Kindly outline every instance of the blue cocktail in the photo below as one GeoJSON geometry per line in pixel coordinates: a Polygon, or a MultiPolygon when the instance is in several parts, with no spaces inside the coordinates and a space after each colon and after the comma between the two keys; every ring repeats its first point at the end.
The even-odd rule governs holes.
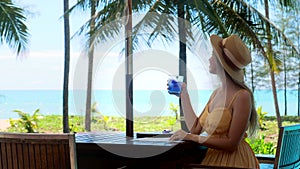
{"type": "Polygon", "coordinates": [[[170,78],[168,80],[168,92],[171,94],[180,94],[181,90],[181,84],[183,81],[183,76],[170,76],[170,78]]]}

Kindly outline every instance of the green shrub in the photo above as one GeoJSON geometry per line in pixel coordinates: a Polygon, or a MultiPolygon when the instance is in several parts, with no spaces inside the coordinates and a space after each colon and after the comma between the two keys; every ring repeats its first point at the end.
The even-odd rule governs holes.
{"type": "Polygon", "coordinates": [[[263,122],[265,122],[265,118],[267,114],[267,112],[263,112],[262,110],[262,106],[260,106],[257,108],[258,120],[258,124],[260,129],[262,130],[266,130],[265,126],[267,125],[263,122]]]}
{"type": "Polygon", "coordinates": [[[179,106],[177,105],[172,104],[174,103],[170,103],[170,107],[169,108],[172,112],[172,114],[174,114],[176,120],[178,120],[178,112],[179,106]]]}
{"type": "Polygon", "coordinates": [[[170,111],[171,109],[171,116],[174,115],[174,118],[171,117],[167,119],[167,122],[168,126],[172,127],[169,129],[172,131],[176,130],[174,128],[174,127],[176,128],[175,126],[178,124],[175,124],[181,122],[179,121],[179,117],[178,113],[179,105],[176,105],[172,103],[170,103],[169,108],[170,111]]]}
{"type": "Polygon", "coordinates": [[[79,116],[76,116],[73,115],[69,116],[69,126],[70,132],[76,133],[79,132],[83,132],[85,131],[83,122],[83,118],[79,116]]]}
{"type": "Polygon", "coordinates": [[[9,129],[10,131],[17,132],[21,132],[34,133],[38,132],[38,122],[41,117],[42,117],[39,113],[40,110],[38,109],[36,109],[33,114],[34,115],[30,115],[29,113],[24,112],[20,110],[14,110],[14,112],[17,112],[20,117],[20,119],[16,119],[16,120],[10,118],[9,120],[10,122],[11,127],[9,129]]]}
{"type": "MultiPolygon", "coordinates": [[[[300,123],[300,116],[281,116],[281,120],[284,121],[286,121],[294,123],[300,123]]],[[[276,116],[267,116],[266,115],[265,120],[270,121],[276,121],[277,117],[276,119],[276,116]]]]}
{"type": "Polygon", "coordinates": [[[250,146],[256,155],[257,154],[275,154],[276,150],[276,146],[271,142],[265,142],[265,136],[263,135],[258,138],[251,138],[253,139],[247,138],[246,140],[250,145],[250,146]]]}
{"type": "Polygon", "coordinates": [[[103,115],[98,109],[98,105],[95,101],[95,103],[93,103],[91,112],[92,114],[92,123],[94,123],[94,125],[97,129],[98,130],[105,130],[107,131],[112,129],[109,126],[109,125],[112,120],[113,119],[109,116],[103,115]],[[98,125],[101,124],[102,124],[102,127],[98,125]]]}

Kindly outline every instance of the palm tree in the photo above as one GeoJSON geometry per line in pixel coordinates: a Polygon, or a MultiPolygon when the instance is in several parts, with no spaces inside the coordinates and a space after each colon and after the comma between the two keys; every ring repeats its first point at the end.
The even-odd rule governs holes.
{"type": "MultiPolygon", "coordinates": [[[[291,50],[298,52],[296,48],[285,35],[282,31],[269,21],[268,12],[268,0],[264,0],[266,14],[266,18],[258,11],[254,8],[248,4],[242,1],[234,0],[236,1],[211,1],[211,3],[206,3],[206,4],[202,1],[184,1],[185,5],[192,11],[186,11],[187,15],[191,16],[191,20],[192,24],[197,25],[201,25],[201,27],[204,31],[209,33],[220,32],[225,38],[228,34],[235,33],[240,34],[249,45],[252,44],[254,48],[256,48],[260,50],[263,56],[267,60],[269,67],[269,71],[271,79],[272,88],[275,108],[277,117],[278,127],[282,126],[281,125],[281,120],[278,103],[275,78],[274,72],[276,68],[275,60],[273,56],[274,54],[271,44],[279,40],[290,46],[291,50]],[[216,13],[218,17],[213,17],[211,16],[216,13]],[[206,12],[210,9],[214,9],[210,12],[206,12]],[[267,45],[267,49],[263,48],[267,45]],[[202,8],[206,6],[206,9],[202,8]]],[[[291,6],[292,2],[288,0],[280,1],[281,5],[287,6],[291,6]]],[[[183,9],[178,8],[178,11],[183,9]]]]}
{"type": "MultiPolygon", "coordinates": [[[[179,70],[180,74],[185,76],[186,78],[186,44],[185,40],[186,38],[185,25],[182,21],[184,18],[184,4],[178,2],[177,0],[177,8],[181,10],[177,10],[178,20],[178,25],[180,33],[180,42],[179,40],[180,46],[180,51],[179,57],[180,55],[179,70]]],[[[122,3],[113,3],[112,1],[112,7],[106,6],[108,7],[104,7],[102,11],[103,19],[99,21],[100,25],[106,25],[102,23],[107,23],[107,21],[111,21],[113,20],[108,20],[106,16],[108,12],[108,18],[117,19],[113,17],[117,15],[115,11],[118,11],[114,9],[120,9],[119,12],[123,10],[124,10],[124,7],[122,3]],[[109,16],[110,12],[111,12],[115,13],[109,16]],[[109,11],[113,9],[114,11],[109,11]],[[111,8],[114,7],[116,8],[111,8]]],[[[139,1],[141,2],[134,1],[133,7],[136,11],[137,10],[142,6],[147,4],[151,1],[146,2],[144,1],[139,1]]],[[[166,1],[166,3],[164,7],[166,13],[170,13],[171,11],[169,8],[171,7],[172,3],[166,1]]],[[[152,5],[158,7],[165,4],[163,4],[158,1],[156,1],[156,3],[152,5]]],[[[117,30],[117,31],[112,33],[118,33],[118,29],[119,28],[113,28],[110,30],[117,30]]],[[[152,36],[156,37],[155,33],[157,32],[153,32],[153,33],[149,38],[150,40],[152,36]]],[[[182,121],[182,127],[186,129],[184,121],[182,121]]],[[[106,36],[99,35],[100,39],[106,36]]],[[[139,26],[139,23],[137,27],[135,30],[138,30],[139,26]]],[[[165,28],[160,28],[158,29],[162,30],[165,28]]],[[[130,122],[128,126],[132,126],[130,122]]],[[[167,26],[171,27],[171,24],[167,26]]],[[[132,103],[132,97],[130,102],[132,103]]],[[[131,116],[127,116],[130,118],[131,120],[131,116]]],[[[127,94],[125,95],[129,95],[131,94],[127,94]]],[[[132,88],[132,85],[128,85],[131,86],[132,88]]],[[[97,15],[100,16],[102,15],[97,15]]],[[[166,30],[168,29],[167,27],[166,30]]]]}
{"type": "MultiPolygon", "coordinates": [[[[229,33],[237,33],[241,35],[245,40],[248,44],[252,44],[254,48],[259,49],[261,53],[266,60],[269,66],[269,71],[271,79],[272,88],[275,108],[277,117],[278,127],[282,126],[281,125],[281,120],[278,105],[274,72],[275,68],[276,68],[273,51],[270,45],[279,45],[277,41],[281,41],[290,46],[291,50],[298,52],[294,45],[290,41],[285,35],[282,31],[269,21],[268,16],[268,0],[265,1],[266,17],[265,17],[258,11],[247,3],[238,1],[222,2],[217,2],[213,4],[217,12],[223,10],[219,14],[228,29],[229,33]],[[267,45],[267,49],[263,48],[267,45]]],[[[291,5],[290,1],[280,1],[284,5],[291,5]]]]}
{"type": "Polygon", "coordinates": [[[69,133],[69,120],[68,116],[69,116],[68,110],[68,106],[69,82],[69,73],[70,55],[70,30],[69,19],[69,15],[70,14],[66,13],[69,9],[69,0],[64,0],[63,3],[64,21],[64,57],[65,61],[64,62],[64,72],[63,91],[63,132],[65,133],[69,133]]]}
{"type": "MultiPolygon", "coordinates": [[[[298,16],[297,19],[298,31],[297,29],[298,33],[297,39],[298,41],[297,43],[299,52],[300,50],[300,32],[299,17],[299,7],[298,9],[297,11],[296,9],[296,16],[298,16]]],[[[298,116],[300,116],[300,71],[298,73],[298,116]]],[[[300,69],[300,60],[298,63],[298,68],[300,69]]],[[[298,8],[300,4],[298,0],[296,6],[297,4],[298,8]]],[[[299,56],[300,58],[300,55],[298,55],[299,56]]]]}
{"type": "MultiPolygon", "coordinates": [[[[84,9],[82,10],[90,9],[90,19],[88,22],[89,26],[89,30],[87,34],[88,38],[88,65],[87,84],[86,100],[85,117],[85,130],[87,131],[91,131],[91,116],[92,96],[93,75],[94,53],[94,44],[93,35],[95,30],[96,7],[100,5],[100,0],[78,0],[78,2],[66,13],[71,13],[74,9],[79,8],[84,9]]],[[[80,31],[76,33],[80,34],[79,35],[83,33],[83,31],[80,31]]]]}
{"type": "Polygon", "coordinates": [[[25,14],[24,16],[24,11],[22,8],[18,7],[10,0],[1,0],[0,5],[0,36],[1,36],[0,40],[0,44],[7,43],[9,47],[15,51],[16,51],[17,55],[21,54],[26,51],[27,47],[29,34],[28,29],[25,23],[26,19],[25,14]]]}
{"type": "MultiPolygon", "coordinates": [[[[267,22],[266,25],[267,40],[266,51],[267,56],[265,56],[268,61],[269,65],[269,72],[270,74],[272,87],[273,95],[275,110],[276,115],[277,119],[277,123],[278,127],[282,126],[281,116],[280,114],[277,96],[277,90],[275,78],[275,73],[279,70],[277,62],[278,62],[275,57],[275,53],[273,49],[272,38],[271,25],[272,24],[267,22]]],[[[270,19],[269,14],[269,0],[264,0],[265,16],[268,19],[270,19]]],[[[280,1],[280,4],[283,4],[291,6],[291,2],[289,1],[280,1]]],[[[288,56],[284,56],[284,60],[288,56]]],[[[284,34],[284,30],[282,30],[283,35],[284,34]]],[[[293,49],[297,51],[296,47],[293,49]]]]}
{"type": "MultiPolygon", "coordinates": [[[[263,57],[265,58],[270,68],[270,75],[273,80],[272,85],[273,92],[276,93],[275,80],[271,69],[274,65],[273,58],[269,57],[273,50],[267,50],[264,48],[268,43],[268,38],[271,38],[272,44],[277,46],[279,41],[284,42],[288,45],[290,49],[297,53],[298,53],[296,48],[285,35],[282,31],[275,26],[272,22],[250,4],[253,0],[248,3],[239,0],[227,1],[214,0],[198,1],[181,1],[187,10],[185,12],[191,24],[197,27],[204,32],[209,34],[216,33],[220,34],[224,37],[226,37],[230,34],[236,33],[240,35],[249,46],[251,45],[253,49],[258,49],[263,57]]],[[[147,1],[135,0],[132,6],[133,11],[137,11],[141,10],[146,11],[146,15],[133,29],[133,46],[136,47],[137,37],[136,35],[145,28],[154,28],[148,39],[149,45],[158,35],[162,35],[168,42],[174,35],[179,34],[177,30],[173,29],[175,22],[173,22],[172,18],[164,17],[163,14],[177,16],[175,5],[175,3],[165,0],[156,1],[148,0],[147,1]],[[149,13],[155,13],[154,17],[147,17],[149,13]]],[[[108,1],[104,8],[97,13],[95,31],[98,35],[94,38],[96,43],[102,42],[107,40],[119,33],[119,24],[111,25],[109,29],[101,29],[107,24],[116,19],[118,13],[124,10],[124,4],[119,1],[108,1]]],[[[193,40],[193,36],[192,32],[187,32],[186,37],[188,39],[187,46],[193,40]]],[[[292,5],[292,0],[280,0],[280,3],[285,6],[292,5]]],[[[274,103],[276,108],[277,97],[274,93],[274,103]]],[[[280,116],[278,120],[278,125],[280,125],[280,116]]]]}
{"type": "MultiPolygon", "coordinates": [[[[275,71],[277,67],[275,61],[274,56],[274,52],[272,46],[272,36],[271,32],[270,23],[266,23],[267,42],[267,46],[266,51],[267,49],[267,55],[266,59],[268,59],[269,63],[270,74],[272,87],[274,103],[276,116],[277,118],[277,122],[278,128],[282,126],[281,116],[280,114],[278,102],[276,88],[275,75],[275,71]]],[[[268,1],[270,0],[264,0],[265,10],[265,15],[268,20],[269,18],[269,8],[268,1]]]]}
{"type": "MultiPolygon", "coordinates": [[[[299,67],[296,65],[299,65],[297,54],[296,57],[291,51],[287,50],[285,45],[283,45],[279,48],[275,50],[275,57],[279,57],[276,55],[283,55],[286,57],[283,57],[282,62],[278,64],[279,66],[279,72],[277,77],[281,79],[283,79],[278,81],[278,88],[283,88],[284,90],[284,112],[284,116],[288,116],[288,105],[287,107],[288,102],[287,98],[288,88],[294,88],[297,86],[299,67]]],[[[292,10],[290,9],[286,10],[279,6],[275,7],[280,10],[277,11],[275,15],[276,19],[274,22],[279,26],[281,30],[287,34],[288,36],[294,43],[296,45],[298,34],[298,26],[297,24],[295,25],[298,15],[294,15],[297,10],[292,10]]]]}
{"type": "Polygon", "coordinates": [[[133,56],[132,35],[132,0],[127,0],[127,3],[125,9],[125,16],[126,20],[125,27],[125,52],[126,72],[126,84],[125,88],[126,92],[125,91],[126,99],[126,136],[131,137],[133,137],[134,132],[133,127],[134,129],[133,116],[133,56]]]}
{"type": "Polygon", "coordinates": [[[93,63],[94,55],[94,48],[93,39],[91,38],[95,27],[95,16],[97,3],[99,3],[98,0],[91,0],[89,3],[91,9],[90,14],[91,19],[90,22],[89,44],[88,57],[88,73],[87,86],[86,105],[85,125],[85,129],[88,131],[91,131],[91,107],[92,101],[91,103],[92,97],[92,91],[93,73],[93,67],[94,61],[93,63]]]}
{"type": "MultiPolygon", "coordinates": [[[[186,41],[186,25],[184,21],[185,21],[185,11],[184,7],[185,7],[183,3],[180,3],[178,0],[176,1],[177,5],[177,13],[178,23],[179,41],[179,75],[181,75],[185,77],[183,82],[187,82],[187,78],[186,61],[187,57],[186,48],[187,50],[186,41]]],[[[180,120],[181,128],[186,131],[188,132],[189,130],[184,120],[182,120],[184,115],[183,112],[180,99],[179,98],[180,112],[180,120]]]]}

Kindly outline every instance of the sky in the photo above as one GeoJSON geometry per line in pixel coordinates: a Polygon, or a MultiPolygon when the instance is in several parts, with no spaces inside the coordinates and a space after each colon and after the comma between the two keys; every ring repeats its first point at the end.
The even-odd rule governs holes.
{"type": "MultiPolygon", "coordinates": [[[[64,59],[63,34],[63,20],[60,18],[63,11],[63,2],[59,0],[17,0],[16,4],[27,9],[31,14],[27,13],[27,21],[26,23],[28,27],[30,35],[29,42],[28,51],[25,56],[17,56],[12,50],[8,48],[6,44],[0,46],[0,75],[1,79],[0,87],[2,90],[7,89],[58,89],[62,88],[62,81],[63,77],[62,75],[64,59]]],[[[71,41],[71,55],[75,58],[71,60],[73,66],[80,52],[80,43],[76,39],[71,41]]],[[[76,22],[71,22],[71,36],[79,28],[80,23],[84,21],[84,17],[77,17],[76,22]]]]}
{"type": "MultiPolygon", "coordinates": [[[[14,52],[10,49],[5,44],[0,46],[0,75],[1,79],[0,90],[62,90],[63,86],[64,55],[63,32],[63,19],[61,18],[63,11],[63,0],[16,0],[16,3],[25,8],[30,13],[27,13],[27,24],[30,35],[28,51],[24,57],[16,56],[14,52]]],[[[144,68],[136,66],[134,72],[135,88],[140,89],[144,88],[151,89],[162,89],[166,87],[166,81],[169,74],[178,74],[177,66],[174,58],[178,57],[178,49],[176,49],[177,44],[170,47],[161,48],[161,44],[152,46],[151,51],[147,50],[138,51],[135,55],[135,65],[143,65],[144,68]],[[159,68],[150,64],[154,54],[162,62],[162,66],[159,68]],[[139,59],[143,56],[143,60],[139,59]],[[167,58],[164,60],[159,58],[167,58]]],[[[124,59],[120,53],[120,49],[125,44],[121,37],[109,42],[110,45],[103,45],[95,50],[96,56],[96,65],[94,69],[95,75],[94,88],[100,89],[121,88],[125,81],[124,76],[125,63],[124,59]]],[[[85,56],[83,51],[84,41],[80,37],[76,36],[71,41],[70,82],[70,89],[84,89],[86,84],[87,57],[85,56]]],[[[189,78],[192,80],[199,78],[207,77],[207,81],[203,82],[202,86],[212,81],[207,72],[208,60],[195,57],[190,60],[189,70],[193,78],[189,78]],[[199,76],[199,68],[204,75],[199,76]]],[[[86,14],[80,11],[77,11],[70,16],[71,37],[88,18],[86,14]]],[[[70,7],[74,4],[76,0],[70,0],[70,7]]],[[[204,49],[199,49],[199,52],[205,53],[204,49]]]]}

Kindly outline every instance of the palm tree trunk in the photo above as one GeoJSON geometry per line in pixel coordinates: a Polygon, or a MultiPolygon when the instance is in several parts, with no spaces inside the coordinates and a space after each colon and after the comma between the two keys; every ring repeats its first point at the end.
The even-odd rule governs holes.
{"type": "MultiPolygon", "coordinates": [[[[178,22],[179,40],[179,75],[185,76],[184,77],[184,82],[187,82],[186,63],[186,40],[185,15],[184,5],[179,1],[177,1],[178,7],[177,5],[178,11],[177,9],[178,22]]],[[[181,102],[179,99],[180,109],[180,119],[181,129],[182,129],[188,132],[189,131],[185,122],[183,119],[184,119],[183,111],[182,109],[181,102]]]]}
{"type": "MultiPolygon", "coordinates": [[[[284,50],[283,65],[283,69],[284,77],[283,81],[284,85],[283,83],[284,91],[284,115],[287,116],[287,70],[288,72],[287,68],[286,57],[288,57],[287,54],[287,50],[284,44],[281,46],[283,46],[282,50],[284,50]]],[[[285,32],[285,21],[283,21],[283,25],[281,27],[282,31],[285,32]]],[[[287,13],[283,12],[282,13],[281,17],[284,18],[286,18],[285,14],[287,13]]]]}
{"type": "MultiPolygon", "coordinates": [[[[300,72],[299,70],[298,77],[298,116],[300,116],[300,72]]],[[[297,30],[298,34],[297,32],[298,36],[298,51],[300,51],[300,34],[299,36],[300,32],[299,17],[295,17],[297,18],[296,24],[297,22],[298,32],[297,30]]],[[[296,10],[296,15],[294,16],[299,16],[299,12],[299,8],[297,8],[298,10],[296,10]]],[[[299,7],[300,4],[298,0],[297,2],[297,6],[299,7]]],[[[298,59],[299,63],[298,65],[299,67],[298,71],[299,69],[300,71],[300,62],[298,59]]],[[[299,54],[298,56],[300,57],[299,54]]]]}
{"type": "Polygon", "coordinates": [[[278,103],[276,88],[275,78],[274,71],[270,71],[271,81],[272,85],[272,89],[274,101],[275,110],[276,112],[277,122],[278,128],[282,126],[281,116],[280,115],[278,103]]]}
{"type": "MultiPolygon", "coordinates": [[[[284,68],[284,107],[285,105],[284,110],[284,115],[287,116],[287,72],[286,63],[286,59],[287,55],[286,55],[285,55],[283,59],[285,60],[283,60],[284,66],[283,64],[284,68]]],[[[287,50],[285,49],[284,49],[285,51],[287,50]]],[[[286,54],[286,51],[285,53],[286,54]]]]}
{"type": "Polygon", "coordinates": [[[63,91],[63,132],[65,133],[69,133],[69,128],[68,109],[68,94],[69,76],[69,71],[70,53],[70,31],[69,18],[69,14],[65,12],[69,9],[69,0],[64,0],[64,42],[64,55],[65,59],[64,64],[64,72],[63,91]]]}
{"type": "MultiPolygon", "coordinates": [[[[274,102],[275,109],[276,113],[278,128],[282,126],[281,118],[279,110],[277,95],[276,88],[275,77],[274,70],[273,66],[275,66],[273,60],[273,53],[271,39],[272,34],[271,36],[270,24],[268,22],[266,25],[267,35],[269,36],[267,37],[268,41],[267,46],[268,59],[270,60],[270,73],[272,89],[274,102]]],[[[264,0],[265,8],[265,14],[267,19],[269,19],[269,9],[268,0],[264,0]]]]}
{"type": "Polygon", "coordinates": [[[254,70],[252,61],[250,65],[251,67],[251,84],[252,92],[254,93],[255,92],[254,81],[254,70]]]}
{"type": "MultiPolygon", "coordinates": [[[[298,116],[300,116],[300,71],[298,74],[298,116]]],[[[300,69],[300,66],[299,67],[300,69]]]]}
{"type": "Polygon", "coordinates": [[[132,38],[132,0],[128,0],[128,5],[127,7],[125,16],[127,21],[125,28],[126,28],[125,33],[126,40],[125,45],[125,55],[126,69],[126,97],[125,95],[126,101],[126,136],[129,137],[133,137],[133,88],[133,63],[132,56],[133,58],[132,38]]]}
{"type": "Polygon", "coordinates": [[[94,16],[96,12],[96,5],[94,1],[92,0],[90,1],[91,7],[91,12],[90,34],[89,44],[88,59],[88,75],[87,86],[86,105],[86,109],[85,126],[85,130],[87,131],[91,131],[91,110],[92,92],[93,74],[93,66],[94,52],[94,48],[93,39],[91,35],[93,34],[95,27],[95,21],[94,16]]]}

